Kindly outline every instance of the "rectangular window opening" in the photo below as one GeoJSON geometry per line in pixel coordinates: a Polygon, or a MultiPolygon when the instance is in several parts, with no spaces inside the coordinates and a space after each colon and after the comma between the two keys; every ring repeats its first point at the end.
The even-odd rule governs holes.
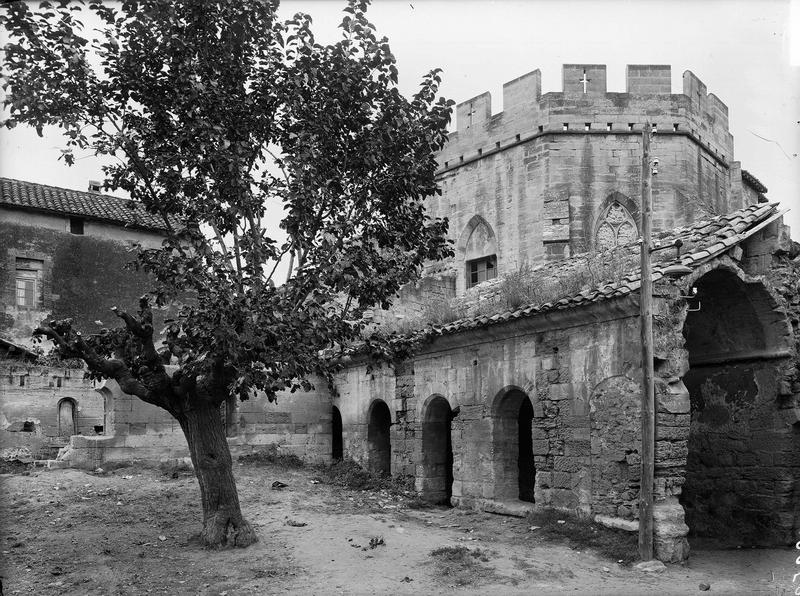
{"type": "Polygon", "coordinates": [[[562,128],[563,131],[567,131],[569,128],[569,123],[563,123],[562,128]]]}
{"type": "Polygon", "coordinates": [[[634,129],[634,123],[628,123],[628,129],[629,131],[633,131],[634,129]]]}
{"type": "Polygon", "coordinates": [[[496,263],[497,263],[496,254],[490,256],[473,260],[467,262],[467,287],[471,288],[483,282],[496,277],[497,273],[496,263]]]}
{"type": "Polygon", "coordinates": [[[459,157],[459,161],[463,163],[464,159],[464,156],[462,155],[460,156],[459,157]]]}
{"type": "Polygon", "coordinates": [[[495,148],[500,148],[501,144],[498,140],[495,144],[495,148]]]}
{"type": "Polygon", "coordinates": [[[584,126],[585,127],[584,130],[587,131],[591,130],[591,123],[585,123],[584,126]]]}
{"type": "Polygon", "coordinates": [[[678,123],[674,123],[673,126],[673,131],[677,132],[679,129],[679,125],[678,123]]]}
{"type": "Polygon", "coordinates": [[[84,219],[75,217],[70,217],[70,234],[80,235],[84,235],[84,219]]]}
{"type": "Polygon", "coordinates": [[[520,141],[521,137],[521,135],[520,134],[516,134],[515,139],[518,143],[520,141]]]}
{"type": "Polygon", "coordinates": [[[16,289],[16,306],[24,308],[37,308],[41,302],[42,286],[41,282],[43,266],[43,261],[34,259],[20,258],[16,258],[15,291],[16,289]]]}
{"type": "Polygon", "coordinates": [[[544,128],[543,125],[539,125],[538,128],[538,132],[541,133],[542,133],[544,128]]]}
{"type": "Polygon", "coordinates": [[[479,148],[478,151],[478,156],[482,156],[482,152],[483,152],[482,148],[479,148]]]}
{"type": "Polygon", "coordinates": [[[610,122],[609,121],[606,125],[606,129],[607,131],[611,131],[612,129],[612,123],[610,122]]]}

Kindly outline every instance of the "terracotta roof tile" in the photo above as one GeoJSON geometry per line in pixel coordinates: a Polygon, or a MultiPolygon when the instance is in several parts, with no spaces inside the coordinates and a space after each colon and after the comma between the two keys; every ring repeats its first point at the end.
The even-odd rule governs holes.
{"type": "MultiPolygon", "coordinates": [[[[777,213],[777,203],[763,203],[749,206],[730,214],[699,222],[694,225],[656,234],[660,246],[668,246],[680,238],[684,243],[684,251],[679,261],[691,268],[719,255],[746,238],[745,232],[777,213]]],[[[605,282],[597,286],[554,301],[539,305],[531,304],[499,316],[481,316],[459,320],[440,327],[434,327],[443,334],[448,334],[505,321],[534,316],[540,313],[580,306],[630,294],[639,290],[641,285],[639,270],[627,274],[618,282],[605,282]]],[[[653,255],[661,255],[653,262],[653,281],[664,278],[663,268],[677,259],[668,249],[653,255]]],[[[564,265],[569,259],[543,265],[540,270],[552,270],[564,265]]],[[[420,338],[431,337],[432,328],[409,334],[420,338]]],[[[639,243],[635,242],[624,247],[632,251],[639,251],[639,243]]]]}
{"type": "Polygon", "coordinates": [[[7,205],[24,209],[76,216],[107,222],[114,224],[161,232],[167,231],[162,217],[150,213],[138,202],[108,195],[85,191],[79,191],[13,179],[0,177],[0,205],[7,205]]]}

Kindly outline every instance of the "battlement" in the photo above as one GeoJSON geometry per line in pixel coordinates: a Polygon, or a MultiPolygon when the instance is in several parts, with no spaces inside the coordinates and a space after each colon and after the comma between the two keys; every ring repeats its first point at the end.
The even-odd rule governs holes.
{"type": "Polygon", "coordinates": [[[503,85],[503,111],[492,115],[492,96],[488,91],[456,105],[456,132],[450,135],[450,141],[441,154],[442,162],[462,161],[465,153],[477,152],[477,156],[483,155],[485,150],[501,149],[511,142],[531,137],[531,133],[569,132],[573,134],[583,131],[617,133],[639,130],[648,120],[660,130],[687,134],[725,161],[732,158],[733,141],[728,129],[728,108],[717,96],[708,93],[705,84],[689,70],[683,72],[683,86],[679,93],[672,93],[671,67],[667,65],[627,65],[625,92],[608,92],[606,64],[565,64],[562,68],[562,91],[542,93],[541,72],[537,69],[503,85]]]}

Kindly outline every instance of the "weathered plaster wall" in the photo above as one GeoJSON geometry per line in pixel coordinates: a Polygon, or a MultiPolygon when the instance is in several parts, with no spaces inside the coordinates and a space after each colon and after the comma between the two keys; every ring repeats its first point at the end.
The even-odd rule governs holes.
{"type": "Polygon", "coordinates": [[[83,435],[92,436],[103,432],[104,421],[103,397],[95,391],[93,382],[83,379],[83,369],[69,369],[17,364],[11,361],[0,365],[0,449],[23,447],[29,449],[34,459],[45,459],[55,457],[59,449],[67,444],[70,436],[75,432],[83,435]],[[74,427],[70,428],[67,412],[71,409],[66,403],[60,420],[59,409],[62,400],[73,400],[74,427]]]}
{"type": "MultiPolygon", "coordinates": [[[[98,320],[110,327],[117,323],[109,310],[112,305],[134,309],[139,297],[150,287],[145,274],[125,269],[125,265],[133,260],[134,256],[130,246],[124,243],[86,235],[80,236],[36,226],[36,215],[29,214],[28,225],[0,221],[0,237],[4,238],[0,252],[0,334],[18,343],[32,345],[31,332],[45,318],[74,318],[76,328],[90,333],[99,330],[98,320]],[[17,307],[15,281],[17,258],[34,259],[43,262],[42,282],[43,286],[36,308],[17,307]]],[[[156,326],[159,330],[164,317],[163,311],[155,311],[156,326]]]]}

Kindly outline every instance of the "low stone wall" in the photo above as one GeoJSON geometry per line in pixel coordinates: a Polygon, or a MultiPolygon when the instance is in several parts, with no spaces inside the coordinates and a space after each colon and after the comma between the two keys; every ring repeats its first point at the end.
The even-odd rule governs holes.
{"type": "Polygon", "coordinates": [[[34,459],[45,459],[54,457],[60,448],[67,444],[71,435],[78,434],[89,436],[105,433],[103,397],[95,391],[94,383],[84,378],[84,370],[31,365],[10,361],[0,364],[0,449],[24,449],[30,452],[34,459]]]}

